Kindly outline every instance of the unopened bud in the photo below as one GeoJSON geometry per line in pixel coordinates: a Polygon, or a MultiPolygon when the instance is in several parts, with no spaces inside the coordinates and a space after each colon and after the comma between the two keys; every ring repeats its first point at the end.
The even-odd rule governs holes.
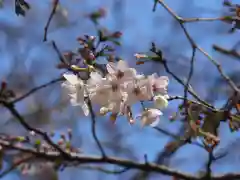
{"type": "Polygon", "coordinates": [[[57,142],[58,145],[63,145],[64,144],[64,140],[62,138],[58,140],[60,141],[57,142]]]}
{"type": "Polygon", "coordinates": [[[66,138],[64,134],[61,134],[60,137],[64,140],[66,140],[66,138]]]}
{"type": "Polygon", "coordinates": [[[200,125],[201,123],[201,121],[200,120],[196,120],[196,125],[200,125]]]}
{"type": "Polygon", "coordinates": [[[17,139],[17,141],[22,142],[26,140],[26,138],[22,136],[18,136],[17,139]]]}
{"type": "Polygon", "coordinates": [[[112,36],[114,38],[120,38],[122,35],[123,34],[119,31],[117,31],[113,33],[112,36]]]}
{"type": "Polygon", "coordinates": [[[135,123],[135,121],[132,117],[131,119],[130,117],[129,122],[131,125],[135,123]]]}
{"type": "Polygon", "coordinates": [[[97,38],[94,36],[88,36],[87,39],[91,41],[93,41],[97,38]]]}
{"type": "Polygon", "coordinates": [[[36,135],[35,131],[31,131],[28,133],[32,136],[36,136],[36,135]]]}
{"type": "Polygon", "coordinates": [[[141,65],[145,63],[144,61],[138,61],[137,60],[136,65],[141,65]]]}
{"type": "Polygon", "coordinates": [[[7,88],[7,83],[4,81],[2,81],[1,86],[2,91],[3,90],[7,88]]]}
{"type": "Polygon", "coordinates": [[[144,58],[148,58],[148,56],[144,54],[135,53],[137,54],[133,55],[138,59],[144,58]]]}
{"type": "Polygon", "coordinates": [[[41,140],[37,139],[39,140],[36,140],[34,146],[36,147],[34,148],[39,148],[41,144],[41,140]]]}
{"type": "Polygon", "coordinates": [[[105,115],[109,112],[109,108],[103,107],[101,108],[100,109],[100,115],[104,116],[105,115]]]}
{"type": "Polygon", "coordinates": [[[170,116],[169,115],[169,119],[171,122],[176,120],[177,116],[177,113],[176,112],[174,113],[170,116]]]}
{"type": "Polygon", "coordinates": [[[85,44],[85,40],[83,38],[79,37],[78,36],[77,40],[81,45],[85,44]]]}
{"type": "Polygon", "coordinates": [[[117,118],[117,114],[116,113],[112,113],[110,117],[110,121],[114,123],[115,123],[117,118]]]}

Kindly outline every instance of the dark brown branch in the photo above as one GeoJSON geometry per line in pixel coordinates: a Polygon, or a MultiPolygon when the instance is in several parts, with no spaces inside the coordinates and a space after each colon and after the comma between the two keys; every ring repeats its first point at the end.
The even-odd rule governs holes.
{"type": "Polygon", "coordinates": [[[68,67],[69,66],[66,60],[62,54],[61,53],[55,42],[56,41],[52,41],[52,44],[53,48],[56,52],[60,61],[65,65],[68,67]]]}
{"type": "Polygon", "coordinates": [[[52,10],[49,17],[45,27],[44,28],[44,36],[43,41],[47,41],[48,30],[52,19],[54,15],[56,12],[57,7],[59,2],[59,0],[53,0],[53,5],[52,10]]]}
{"type": "Polygon", "coordinates": [[[211,179],[212,169],[211,171],[211,166],[213,162],[214,158],[213,153],[213,149],[210,149],[208,153],[208,162],[206,164],[206,175],[205,176],[206,180],[209,179],[211,179]]]}
{"type": "Polygon", "coordinates": [[[162,165],[157,165],[153,163],[148,162],[148,163],[143,162],[143,163],[134,162],[129,160],[121,159],[113,157],[105,157],[105,158],[97,156],[82,155],[74,154],[76,153],[69,154],[69,158],[67,158],[67,159],[58,152],[39,152],[34,149],[10,144],[10,143],[6,141],[0,140],[0,145],[8,149],[12,149],[30,153],[36,156],[36,157],[44,159],[50,161],[60,160],[68,162],[77,162],[80,164],[86,164],[90,163],[101,164],[109,164],[116,165],[127,168],[132,169],[137,169],[143,171],[150,171],[167,175],[174,176],[184,179],[189,180],[196,180],[200,179],[196,177],[189,174],[185,174],[176,170],[167,167],[162,165]]]}
{"type": "Polygon", "coordinates": [[[10,102],[12,104],[16,103],[26,98],[39,90],[40,90],[47,87],[60,81],[64,79],[62,78],[63,77],[52,80],[49,82],[34,88],[30,90],[30,91],[23,95],[10,102]]]}
{"type": "Polygon", "coordinates": [[[194,71],[194,61],[196,50],[196,49],[197,48],[193,47],[191,60],[190,65],[190,69],[189,74],[188,76],[186,85],[184,89],[184,104],[188,103],[187,102],[188,89],[189,87],[190,81],[194,71]]]}
{"type": "Polygon", "coordinates": [[[0,174],[0,178],[2,178],[8,174],[13,171],[19,166],[22,164],[27,162],[31,160],[32,159],[34,158],[31,156],[29,157],[24,158],[17,162],[12,165],[11,167],[4,171],[0,174]]]}
{"type": "MultiPolygon", "coordinates": [[[[166,59],[162,59],[161,63],[162,63],[164,67],[166,72],[172,76],[176,81],[185,87],[186,86],[184,82],[173,72],[169,69],[168,63],[166,59]]],[[[188,89],[187,87],[189,93],[197,100],[204,105],[210,108],[214,109],[214,107],[203,100],[195,93],[193,89],[188,87],[188,89]]],[[[159,54],[158,50],[156,48],[154,42],[152,45],[151,51],[160,57],[163,55],[159,54]]]]}
{"type": "MultiPolygon", "coordinates": [[[[0,140],[0,145],[1,145],[7,149],[11,150],[18,150],[22,152],[25,152],[30,153],[34,155],[38,158],[44,159],[50,161],[60,160],[68,162],[77,162],[80,164],[86,164],[90,163],[99,164],[109,164],[116,165],[130,169],[137,169],[143,171],[149,171],[162,174],[176,177],[181,179],[190,180],[199,180],[203,179],[203,177],[199,177],[188,174],[183,173],[179,171],[169,168],[163,165],[158,165],[153,163],[147,162],[149,163],[142,162],[144,163],[134,162],[129,160],[116,158],[114,157],[108,157],[104,158],[97,156],[84,155],[80,154],[72,153],[68,154],[69,156],[67,159],[58,152],[40,152],[34,149],[21,146],[19,146],[9,143],[8,141],[0,140]]],[[[240,178],[240,174],[228,173],[229,174],[219,175],[215,175],[211,177],[211,180],[232,180],[240,178]]]]}
{"type": "Polygon", "coordinates": [[[66,157],[67,159],[68,155],[68,154],[52,141],[49,137],[46,132],[42,132],[41,130],[31,127],[27,122],[25,122],[24,118],[20,115],[16,109],[15,110],[14,104],[9,103],[4,101],[1,101],[0,104],[1,104],[10,111],[10,112],[19,122],[25,129],[31,132],[32,131],[42,136],[45,141],[54,148],[61,153],[61,155],[66,157]]]}
{"type": "Polygon", "coordinates": [[[89,97],[88,98],[88,104],[90,112],[92,122],[91,129],[93,137],[97,145],[101,152],[103,158],[107,157],[106,156],[105,152],[97,136],[96,131],[96,119],[95,114],[93,110],[91,101],[89,97]]]}
{"type": "Polygon", "coordinates": [[[117,175],[127,172],[129,169],[130,171],[130,168],[126,168],[119,170],[111,170],[105,169],[101,167],[93,166],[80,166],[81,169],[92,170],[94,170],[102,172],[108,174],[112,174],[117,175]]]}
{"type": "MultiPolygon", "coordinates": [[[[208,110],[213,112],[217,112],[218,111],[219,112],[224,110],[220,110],[213,107],[214,108],[204,105],[206,104],[203,104],[193,100],[187,99],[187,101],[192,103],[203,107],[208,110]]],[[[170,96],[168,99],[168,101],[179,100],[177,99],[181,100],[184,100],[185,98],[181,96],[170,96]]]]}
{"type": "Polygon", "coordinates": [[[223,54],[228,55],[229,55],[235,58],[240,59],[240,53],[238,53],[235,49],[231,49],[229,50],[224,48],[217,45],[213,45],[213,49],[223,54]]]}
{"type": "Polygon", "coordinates": [[[196,44],[186,29],[184,25],[184,19],[180,17],[170,8],[169,8],[163,0],[158,0],[158,1],[171,15],[174,19],[178,21],[186,36],[192,47],[197,49],[198,50],[208,58],[217,69],[222,77],[229,85],[234,91],[235,92],[240,92],[238,88],[232,80],[225,74],[224,73],[220,64],[216,61],[206,52],[200,47],[196,44]]]}

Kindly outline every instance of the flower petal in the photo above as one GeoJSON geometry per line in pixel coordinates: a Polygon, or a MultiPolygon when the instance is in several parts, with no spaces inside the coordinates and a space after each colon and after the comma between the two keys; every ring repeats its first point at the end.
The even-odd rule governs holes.
{"type": "Polygon", "coordinates": [[[74,85],[78,84],[80,79],[75,75],[73,74],[69,74],[65,73],[64,75],[63,73],[63,77],[71,84],[74,85]]]}
{"type": "Polygon", "coordinates": [[[92,83],[93,84],[100,83],[102,81],[102,77],[101,74],[100,74],[97,72],[91,72],[90,77],[91,77],[90,80],[90,85],[92,83]]]}
{"type": "Polygon", "coordinates": [[[151,115],[156,116],[160,116],[164,114],[158,109],[150,109],[147,111],[151,112],[151,115]]]}
{"type": "Polygon", "coordinates": [[[161,118],[157,117],[154,122],[150,124],[151,127],[155,127],[159,124],[160,120],[160,119],[161,118]]]}
{"type": "Polygon", "coordinates": [[[82,105],[80,103],[76,101],[77,100],[73,98],[69,100],[71,101],[69,102],[73,105],[71,106],[77,106],[82,105]]]}
{"type": "Polygon", "coordinates": [[[156,89],[157,88],[164,88],[168,86],[169,82],[169,78],[166,76],[162,76],[158,78],[155,80],[156,89]]]}
{"type": "Polygon", "coordinates": [[[81,106],[82,109],[85,116],[88,116],[89,114],[89,109],[88,105],[84,102],[81,106]]]}
{"type": "Polygon", "coordinates": [[[109,74],[113,74],[117,72],[117,68],[115,64],[116,63],[109,62],[106,66],[106,68],[109,74]]]}
{"type": "Polygon", "coordinates": [[[76,93],[76,87],[75,87],[69,83],[68,82],[64,82],[64,84],[63,82],[61,86],[67,91],[67,93],[71,94],[76,93]]]}
{"type": "Polygon", "coordinates": [[[128,69],[129,69],[129,67],[126,61],[122,60],[119,60],[117,65],[117,69],[123,72],[128,69]]]}

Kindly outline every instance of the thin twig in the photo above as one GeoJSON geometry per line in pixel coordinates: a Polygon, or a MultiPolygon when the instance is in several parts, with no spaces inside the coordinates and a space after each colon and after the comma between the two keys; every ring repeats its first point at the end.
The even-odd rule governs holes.
{"type": "Polygon", "coordinates": [[[68,62],[67,61],[61,53],[55,42],[55,41],[50,42],[52,43],[53,48],[56,52],[60,61],[64,64],[64,65],[69,66],[68,62]]]}
{"type": "Polygon", "coordinates": [[[34,158],[31,156],[28,157],[24,158],[19,161],[15,163],[10,167],[4,171],[0,174],[0,178],[2,178],[11,172],[15,170],[18,166],[31,160],[32,159],[34,158]]]}
{"type": "Polygon", "coordinates": [[[88,98],[88,104],[90,112],[92,122],[91,129],[93,137],[97,145],[101,152],[102,156],[102,158],[106,158],[106,155],[104,150],[97,136],[96,131],[96,119],[95,114],[93,110],[91,101],[89,97],[88,98]]]}
{"type": "Polygon", "coordinates": [[[53,0],[53,5],[52,10],[49,17],[45,27],[44,28],[44,36],[43,40],[44,42],[47,41],[48,30],[52,19],[54,15],[56,12],[57,7],[59,2],[59,0],[53,0]]]}
{"type": "Polygon", "coordinates": [[[60,77],[62,78],[57,78],[53,80],[52,80],[49,82],[42,85],[36,87],[30,90],[30,91],[23,95],[17,98],[10,102],[12,104],[16,103],[26,98],[36,92],[51,85],[56,83],[62,80],[64,78],[60,77]]]}
{"type": "Polygon", "coordinates": [[[177,140],[179,140],[183,142],[184,142],[185,145],[187,143],[195,145],[199,147],[204,148],[204,146],[202,144],[188,141],[187,138],[182,139],[182,138],[177,135],[163,129],[158,127],[153,128],[159,132],[161,132],[161,133],[169,136],[177,140]]]}
{"type": "Polygon", "coordinates": [[[194,61],[196,50],[196,49],[197,48],[193,47],[191,60],[190,65],[190,69],[189,74],[188,76],[186,85],[184,89],[184,104],[186,104],[187,100],[188,96],[187,98],[188,92],[188,90],[191,78],[193,74],[194,70],[194,61]]]}
{"type": "MultiPolygon", "coordinates": [[[[162,59],[160,62],[162,63],[164,67],[166,72],[172,76],[176,81],[185,87],[186,85],[184,81],[179,78],[176,74],[171,71],[168,65],[168,63],[166,59],[162,59]]],[[[201,103],[210,108],[214,109],[214,107],[205,101],[200,98],[194,91],[192,88],[187,88],[189,93],[197,100],[201,103]]],[[[159,53],[156,49],[155,44],[153,44],[153,47],[151,49],[152,52],[159,56],[161,56],[161,54],[159,54],[159,53]]]]}
{"type": "Polygon", "coordinates": [[[24,119],[18,112],[15,108],[14,106],[15,105],[4,101],[1,101],[0,104],[1,104],[11,112],[11,113],[19,122],[26,130],[35,132],[36,133],[42,136],[45,141],[54,148],[61,153],[62,156],[68,157],[68,154],[63,150],[56,144],[51,140],[47,134],[47,133],[41,131],[41,130],[34,128],[27,123],[24,119]]]}
{"type": "Polygon", "coordinates": [[[185,23],[197,22],[202,21],[217,21],[225,19],[227,17],[214,17],[212,18],[188,18],[180,19],[185,23]]]}
{"type": "Polygon", "coordinates": [[[217,45],[213,45],[213,49],[223,54],[228,55],[229,55],[238,59],[240,59],[240,53],[238,53],[235,49],[231,49],[229,50],[224,48],[217,45]]]}
{"type": "Polygon", "coordinates": [[[206,52],[200,47],[196,45],[196,44],[186,29],[184,25],[184,19],[180,17],[170,8],[165,4],[163,0],[158,0],[158,1],[171,15],[174,19],[178,21],[186,36],[192,47],[196,48],[197,49],[209,59],[215,66],[219,72],[223,79],[225,79],[225,80],[234,91],[239,93],[240,92],[238,88],[232,80],[225,74],[224,73],[220,64],[216,61],[206,52]]]}

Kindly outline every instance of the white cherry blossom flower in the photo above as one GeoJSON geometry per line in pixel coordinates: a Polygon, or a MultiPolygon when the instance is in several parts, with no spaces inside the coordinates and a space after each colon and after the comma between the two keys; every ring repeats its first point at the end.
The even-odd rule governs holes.
{"type": "Polygon", "coordinates": [[[107,105],[109,101],[108,97],[110,92],[110,90],[109,86],[105,86],[109,84],[109,83],[107,79],[102,77],[99,73],[95,72],[92,72],[90,75],[90,79],[88,81],[87,90],[88,88],[89,97],[91,101],[93,104],[97,104],[102,106],[106,106],[107,105]]]}
{"type": "Polygon", "coordinates": [[[143,111],[140,115],[136,116],[136,118],[134,119],[136,119],[140,118],[142,126],[147,126],[149,125],[153,127],[157,126],[160,120],[160,118],[159,118],[162,114],[162,112],[160,110],[156,109],[147,109],[143,111]]]}
{"type": "Polygon", "coordinates": [[[90,84],[88,85],[89,89],[90,99],[95,103],[103,106],[109,103],[110,102],[114,101],[114,102],[123,100],[122,99],[122,89],[123,84],[120,84],[117,78],[102,78],[101,75],[94,73],[92,73],[91,76],[90,84]]]}
{"type": "Polygon", "coordinates": [[[148,77],[151,82],[154,93],[159,94],[159,93],[163,95],[167,94],[167,87],[169,83],[169,78],[167,76],[163,76],[157,77],[159,76],[155,73],[150,76],[148,76],[148,77]]]}
{"type": "Polygon", "coordinates": [[[108,73],[109,73],[108,78],[112,78],[115,79],[121,83],[125,82],[132,79],[136,77],[137,73],[135,69],[133,68],[129,68],[129,67],[126,61],[120,60],[119,60],[117,64],[112,62],[109,62],[106,66],[108,73]]]}
{"type": "Polygon", "coordinates": [[[151,81],[148,80],[150,79],[140,79],[142,80],[138,80],[130,82],[127,85],[126,83],[125,98],[125,103],[130,106],[140,101],[146,101],[151,100],[154,95],[152,89],[151,81]]]}
{"type": "Polygon", "coordinates": [[[71,97],[70,101],[73,106],[79,106],[81,107],[83,111],[86,116],[89,114],[89,110],[88,106],[85,101],[86,93],[85,85],[83,81],[75,75],[73,74],[66,74],[66,73],[63,75],[66,80],[62,85],[68,92],[69,96],[71,97]]]}

